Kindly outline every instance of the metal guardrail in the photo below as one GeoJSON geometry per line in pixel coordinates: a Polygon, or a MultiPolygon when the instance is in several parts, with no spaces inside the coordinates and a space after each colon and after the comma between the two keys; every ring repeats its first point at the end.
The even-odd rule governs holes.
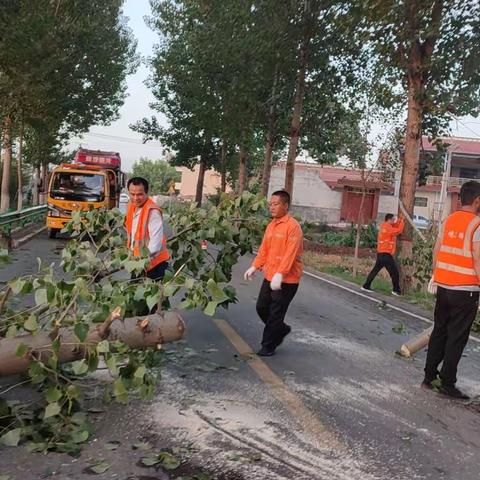
{"type": "MultiPolygon", "coordinates": [[[[451,187],[460,187],[465,183],[472,180],[476,179],[468,178],[454,177],[450,177],[449,179],[448,186],[451,187]]],[[[441,185],[443,178],[442,176],[428,176],[427,179],[427,185],[441,185]]]]}
{"type": "Polygon", "coordinates": [[[11,237],[12,230],[16,228],[21,228],[31,223],[38,221],[43,220],[47,212],[47,205],[40,205],[19,211],[2,214],[0,216],[0,236],[7,239],[11,237]]]}

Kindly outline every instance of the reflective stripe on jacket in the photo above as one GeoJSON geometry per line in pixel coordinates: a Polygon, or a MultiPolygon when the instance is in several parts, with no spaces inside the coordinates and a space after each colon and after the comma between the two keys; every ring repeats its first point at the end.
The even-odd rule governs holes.
{"type": "MultiPolygon", "coordinates": [[[[140,215],[133,241],[133,252],[135,256],[141,256],[142,248],[147,248],[150,240],[148,226],[149,216],[152,210],[157,210],[162,214],[161,208],[149,197],[141,208],[140,215]]],[[[163,235],[161,250],[154,255],[147,267],[147,271],[166,261],[170,258],[166,245],[166,236],[163,235]]],[[[132,246],[132,242],[131,233],[133,224],[133,220],[136,208],[132,203],[129,203],[126,218],[125,225],[127,232],[127,245],[130,249],[132,246]]]]}
{"type": "Polygon", "coordinates": [[[434,271],[434,279],[436,283],[453,286],[479,285],[478,277],[474,267],[473,248],[473,236],[480,223],[480,218],[472,212],[458,211],[452,214],[446,219],[441,232],[441,242],[434,271]]]}
{"type": "Polygon", "coordinates": [[[392,224],[389,222],[385,222],[380,225],[377,240],[377,253],[387,253],[393,256],[396,251],[396,237],[403,232],[404,226],[404,219],[399,219],[396,223],[392,224]]]}

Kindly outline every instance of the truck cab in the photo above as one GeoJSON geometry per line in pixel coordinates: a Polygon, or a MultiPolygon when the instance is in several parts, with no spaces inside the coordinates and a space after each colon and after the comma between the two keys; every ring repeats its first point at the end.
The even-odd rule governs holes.
{"type": "Polygon", "coordinates": [[[119,206],[119,197],[124,181],[124,175],[120,170],[120,156],[116,153],[80,149],[75,156],[75,163],[69,164],[63,164],[55,168],[50,176],[47,200],[47,214],[46,223],[50,238],[55,238],[57,234],[71,218],[72,212],[81,210],[86,211],[92,209],[111,209],[119,206]]]}

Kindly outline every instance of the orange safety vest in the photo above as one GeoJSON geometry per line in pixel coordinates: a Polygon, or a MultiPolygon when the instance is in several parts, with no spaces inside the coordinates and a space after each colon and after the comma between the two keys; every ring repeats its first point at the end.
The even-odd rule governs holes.
{"type": "MultiPolygon", "coordinates": [[[[140,216],[138,222],[137,227],[133,241],[133,252],[135,256],[140,256],[142,248],[148,246],[149,240],[148,222],[150,213],[153,210],[158,210],[162,214],[161,208],[149,197],[146,202],[141,208],[140,216]]],[[[162,241],[162,248],[151,260],[147,267],[147,271],[166,261],[170,258],[166,245],[166,237],[164,233],[162,241]]],[[[131,249],[132,241],[131,234],[134,215],[136,208],[132,203],[129,203],[126,218],[125,225],[127,232],[127,246],[131,249]]]]}
{"type": "Polygon", "coordinates": [[[399,219],[396,223],[392,224],[389,222],[385,222],[380,225],[377,238],[377,253],[387,253],[393,256],[396,251],[396,236],[402,233],[404,228],[404,219],[399,219]]]}
{"type": "Polygon", "coordinates": [[[473,236],[480,223],[480,218],[472,212],[458,211],[450,215],[445,221],[443,228],[441,242],[434,271],[434,281],[440,284],[452,286],[464,286],[479,285],[479,280],[476,272],[474,268],[473,247],[473,236]]]}

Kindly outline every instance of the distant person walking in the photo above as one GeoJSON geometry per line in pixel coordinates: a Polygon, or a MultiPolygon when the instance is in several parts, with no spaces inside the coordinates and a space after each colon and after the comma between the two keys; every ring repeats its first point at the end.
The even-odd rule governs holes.
{"type": "Polygon", "coordinates": [[[463,184],[460,191],[461,209],[449,215],[442,225],[433,251],[433,281],[437,286],[437,294],[434,315],[434,326],[429,342],[425,368],[425,377],[422,383],[422,388],[433,389],[432,383],[439,376],[441,383],[439,392],[449,397],[466,400],[470,398],[456,387],[458,364],[468,340],[471,328],[477,314],[480,288],[480,194],[480,183],[472,180],[463,184]],[[439,373],[438,368],[442,362],[442,367],[439,373]]]}
{"type": "Polygon", "coordinates": [[[130,199],[127,210],[125,225],[127,233],[128,242],[128,246],[133,252],[135,256],[141,256],[143,247],[147,249],[149,253],[150,261],[146,269],[145,275],[149,278],[156,280],[162,279],[168,266],[169,255],[166,245],[166,237],[164,233],[163,224],[162,210],[148,195],[149,186],[146,179],[139,177],[134,177],[128,181],[127,186],[130,199]]]}
{"type": "Polygon", "coordinates": [[[393,214],[390,213],[385,215],[385,221],[380,225],[377,240],[377,258],[374,266],[362,287],[362,290],[372,291],[371,284],[379,272],[384,268],[386,268],[391,278],[393,286],[392,294],[397,295],[401,295],[399,279],[399,271],[394,257],[396,249],[397,236],[403,232],[404,226],[404,221],[402,216],[397,220],[393,214]]]}
{"type": "Polygon", "coordinates": [[[261,356],[272,356],[277,348],[291,331],[291,327],[284,322],[287,310],[298,289],[299,282],[303,272],[301,257],[303,250],[303,235],[301,227],[297,221],[288,214],[290,203],[290,196],[287,191],[280,190],[272,194],[269,203],[270,212],[273,219],[266,228],[265,234],[257,255],[252,265],[244,274],[245,280],[251,280],[257,270],[261,270],[265,276],[261,287],[256,306],[257,313],[265,325],[262,339],[261,348],[257,354],[261,356]]]}

